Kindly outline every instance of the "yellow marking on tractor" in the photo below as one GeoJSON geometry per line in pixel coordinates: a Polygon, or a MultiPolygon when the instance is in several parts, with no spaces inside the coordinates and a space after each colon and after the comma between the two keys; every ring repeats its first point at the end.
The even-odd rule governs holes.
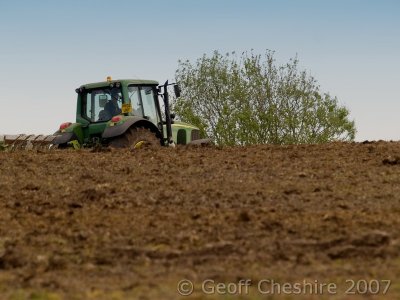
{"type": "Polygon", "coordinates": [[[132,112],[132,108],[131,103],[124,103],[126,104],[122,104],[122,113],[128,113],[132,112]]]}
{"type": "Polygon", "coordinates": [[[81,148],[81,147],[80,143],[76,140],[73,140],[68,143],[68,144],[72,145],[75,150],[77,150],[81,148]]]}
{"type": "Polygon", "coordinates": [[[134,149],[140,149],[145,143],[145,141],[140,141],[136,143],[134,147],[134,149]]]}

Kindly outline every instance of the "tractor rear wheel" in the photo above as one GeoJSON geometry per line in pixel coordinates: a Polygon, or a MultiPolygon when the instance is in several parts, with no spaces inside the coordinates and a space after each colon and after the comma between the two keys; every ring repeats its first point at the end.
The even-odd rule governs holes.
{"type": "Polygon", "coordinates": [[[110,147],[115,148],[127,148],[131,149],[150,148],[155,148],[161,145],[159,138],[152,132],[149,129],[140,127],[133,127],[135,128],[130,128],[122,135],[110,141],[110,147]]]}

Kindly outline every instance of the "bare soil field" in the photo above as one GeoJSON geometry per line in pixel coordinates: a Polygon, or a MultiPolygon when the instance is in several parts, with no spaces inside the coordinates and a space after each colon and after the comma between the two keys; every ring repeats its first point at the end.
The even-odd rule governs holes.
{"type": "MultiPolygon", "coordinates": [[[[227,148],[209,147],[127,151],[104,151],[0,152],[0,299],[223,299],[365,299],[400,299],[400,142],[366,142],[362,143],[334,143],[322,145],[275,146],[270,145],[227,148]],[[272,290],[271,282],[292,286],[297,283],[333,284],[337,287],[336,294],[331,291],[295,293],[294,289],[279,293],[272,290]],[[181,296],[176,286],[184,278],[193,282],[193,293],[189,296],[181,296]],[[245,279],[249,285],[236,290],[245,279]]],[[[189,292],[190,284],[182,287],[181,293],[189,292]]]]}

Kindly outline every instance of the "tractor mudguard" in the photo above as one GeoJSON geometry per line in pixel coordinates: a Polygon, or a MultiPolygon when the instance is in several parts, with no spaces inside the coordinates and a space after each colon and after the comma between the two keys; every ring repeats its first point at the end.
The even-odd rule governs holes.
{"type": "Polygon", "coordinates": [[[68,133],[63,133],[57,134],[56,138],[54,139],[53,144],[58,145],[65,144],[74,139],[74,133],[72,132],[66,132],[68,133]]]}
{"type": "Polygon", "coordinates": [[[73,140],[78,140],[79,144],[83,144],[83,136],[82,125],[79,123],[71,123],[67,128],[60,130],[58,130],[55,134],[57,137],[54,139],[53,144],[58,145],[65,144],[73,140]]]}
{"type": "Polygon", "coordinates": [[[115,137],[119,136],[123,134],[131,127],[142,127],[147,128],[156,134],[157,137],[161,139],[162,137],[160,130],[151,122],[146,119],[140,117],[134,116],[124,116],[119,122],[115,123],[111,121],[107,122],[107,126],[102,135],[102,138],[106,139],[115,137]]]}

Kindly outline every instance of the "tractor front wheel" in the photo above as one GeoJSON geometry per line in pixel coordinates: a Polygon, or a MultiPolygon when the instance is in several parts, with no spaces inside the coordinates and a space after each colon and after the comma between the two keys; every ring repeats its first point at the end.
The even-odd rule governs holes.
{"type": "Polygon", "coordinates": [[[113,139],[110,143],[110,147],[115,148],[127,148],[131,149],[150,148],[155,148],[161,145],[159,138],[152,132],[148,129],[140,127],[130,128],[122,135],[113,139]]]}

